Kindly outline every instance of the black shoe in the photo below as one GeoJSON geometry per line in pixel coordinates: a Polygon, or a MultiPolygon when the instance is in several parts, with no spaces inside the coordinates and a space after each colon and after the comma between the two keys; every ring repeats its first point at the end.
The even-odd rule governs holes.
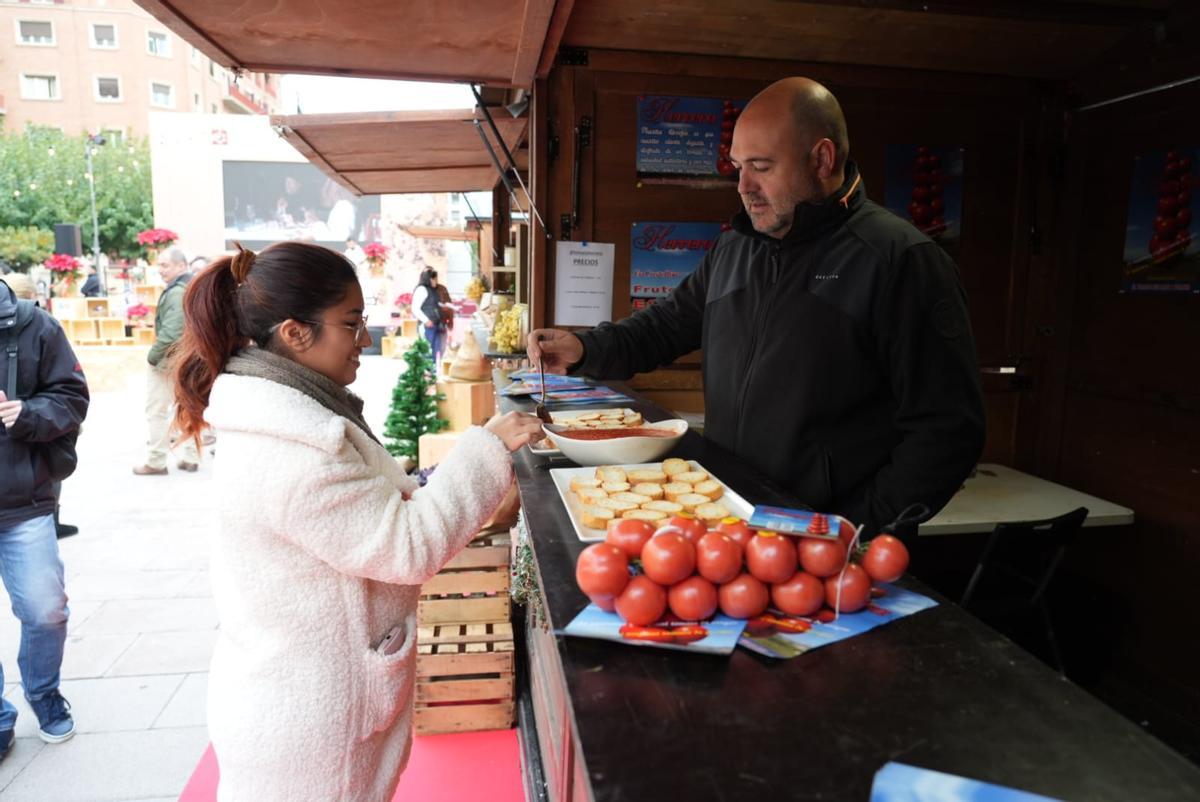
{"type": "Polygon", "coordinates": [[[0,732],[0,762],[6,757],[12,746],[14,741],[14,731],[10,729],[0,732]]]}
{"type": "Polygon", "coordinates": [[[79,532],[79,527],[71,525],[56,523],[56,538],[61,539],[75,535],[79,532]]]}

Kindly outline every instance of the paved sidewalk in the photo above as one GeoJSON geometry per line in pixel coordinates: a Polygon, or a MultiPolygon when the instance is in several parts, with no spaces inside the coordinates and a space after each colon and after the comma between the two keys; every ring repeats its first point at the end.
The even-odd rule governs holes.
{"type": "MultiPolygon", "coordinates": [[[[214,516],[209,456],[194,475],[174,470],[166,477],[135,477],[130,469],[145,459],[144,376],[134,375],[121,389],[95,393],[79,446],[80,468],[63,486],[62,521],[80,526],[80,534],[58,542],[64,562],[71,615],[61,685],[77,723],[77,736],[62,744],[46,745],[36,736],[36,720],[23,698],[16,659],[20,632],[6,594],[0,591],[0,655],[5,671],[4,695],[19,709],[15,746],[0,766],[0,797],[6,802],[176,800],[208,743],[205,708],[208,665],[218,626],[208,577],[208,532],[214,516]]],[[[364,356],[359,381],[352,389],[367,399],[366,418],[379,434],[402,361],[364,356]]]]}

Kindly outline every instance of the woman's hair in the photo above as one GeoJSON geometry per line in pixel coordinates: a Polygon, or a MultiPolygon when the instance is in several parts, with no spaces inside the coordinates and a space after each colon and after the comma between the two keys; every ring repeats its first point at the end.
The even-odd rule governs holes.
{"type": "Polygon", "coordinates": [[[251,342],[262,348],[273,349],[277,325],[289,319],[305,321],[320,320],[324,310],[341,302],[357,279],[351,262],[338,253],[314,244],[282,241],[256,254],[237,245],[238,253],[218,259],[188,283],[183,303],[185,319],[184,333],[173,356],[176,367],[176,424],[183,437],[199,437],[212,386],[231,356],[251,342]]]}

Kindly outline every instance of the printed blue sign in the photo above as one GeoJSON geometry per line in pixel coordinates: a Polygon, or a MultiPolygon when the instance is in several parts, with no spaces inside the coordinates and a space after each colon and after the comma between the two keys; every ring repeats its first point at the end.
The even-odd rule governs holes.
{"type": "Polygon", "coordinates": [[[713,182],[724,184],[736,179],[736,171],[728,158],[734,126],[746,101],[715,98],[644,95],[638,97],[638,144],[636,169],[639,179],[649,183],[683,183],[704,184],[713,182]]]}
{"type": "Polygon", "coordinates": [[[696,268],[709,250],[714,246],[720,234],[729,225],[720,223],[672,222],[633,223],[631,246],[631,305],[635,310],[645,307],[666,296],[696,268]]]}

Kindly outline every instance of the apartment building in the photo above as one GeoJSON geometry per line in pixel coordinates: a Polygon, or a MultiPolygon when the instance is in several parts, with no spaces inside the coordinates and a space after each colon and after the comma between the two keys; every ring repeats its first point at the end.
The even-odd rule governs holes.
{"type": "Polygon", "coordinates": [[[262,114],[276,112],[279,102],[279,76],[259,73],[232,74],[173,33],[130,0],[0,0],[0,121],[6,131],[21,130],[27,125],[54,126],[69,134],[100,131],[113,138],[148,136],[150,111],[176,111],[209,113],[262,114]]]}

